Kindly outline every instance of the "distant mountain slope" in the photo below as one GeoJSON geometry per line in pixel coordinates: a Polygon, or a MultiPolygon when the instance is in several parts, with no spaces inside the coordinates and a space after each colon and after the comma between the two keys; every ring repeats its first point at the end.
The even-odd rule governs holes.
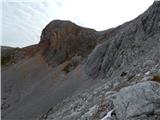
{"type": "Polygon", "coordinates": [[[5,120],[84,120],[137,120],[160,120],[160,82],[159,84],[160,69],[160,2],[156,0],[150,8],[135,19],[115,28],[99,32],[92,29],[81,27],[69,21],[54,20],[46,26],[42,32],[41,39],[39,44],[20,49],[18,52],[13,53],[13,61],[2,68],[2,118],[5,120]]]}

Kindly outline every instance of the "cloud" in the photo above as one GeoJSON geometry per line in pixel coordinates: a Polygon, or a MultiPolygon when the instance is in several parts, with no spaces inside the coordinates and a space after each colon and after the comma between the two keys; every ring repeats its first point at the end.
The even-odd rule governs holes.
{"type": "MultiPolygon", "coordinates": [[[[46,12],[49,11],[49,6],[48,2],[14,2],[8,1],[10,2],[3,2],[3,7],[2,26],[2,43],[3,45],[14,46],[18,46],[22,47],[28,45],[34,44],[39,42],[40,36],[42,30],[45,26],[51,19],[49,19],[51,14],[51,13],[46,12]]],[[[54,12],[52,14],[54,17],[54,12]]]]}

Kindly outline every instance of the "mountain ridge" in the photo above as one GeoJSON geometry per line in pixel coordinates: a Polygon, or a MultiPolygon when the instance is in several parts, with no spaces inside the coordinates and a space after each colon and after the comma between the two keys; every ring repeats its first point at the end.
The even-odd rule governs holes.
{"type": "Polygon", "coordinates": [[[14,58],[13,63],[9,62],[6,67],[2,70],[2,119],[7,120],[39,120],[111,120],[109,119],[117,120],[156,120],[160,119],[160,114],[159,110],[160,86],[159,80],[154,76],[159,76],[160,64],[160,28],[159,24],[160,18],[160,2],[155,1],[148,10],[133,20],[117,27],[102,31],[96,31],[92,29],[81,27],[69,21],[56,20],[49,23],[42,32],[41,39],[39,43],[35,45],[23,48],[11,54],[14,58]]]}

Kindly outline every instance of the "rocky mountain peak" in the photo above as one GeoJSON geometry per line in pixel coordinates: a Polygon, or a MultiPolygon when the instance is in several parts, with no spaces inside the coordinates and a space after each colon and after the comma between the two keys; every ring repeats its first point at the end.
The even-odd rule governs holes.
{"type": "Polygon", "coordinates": [[[48,42],[54,47],[58,48],[58,45],[56,45],[57,41],[55,40],[58,40],[58,42],[65,37],[70,33],[75,34],[79,32],[80,32],[80,27],[79,27],[75,24],[69,21],[55,20],[54,20],[48,24],[44,29],[41,36],[40,44],[42,44],[44,42],[48,42]]]}
{"type": "Polygon", "coordinates": [[[43,53],[43,57],[44,55],[47,61],[47,62],[53,65],[61,63],[67,60],[69,60],[76,55],[77,56],[79,56],[83,57],[89,54],[91,50],[95,47],[96,43],[96,37],[97,39],[96,31],[92,29],[81,27],[69,21],[54,20],[48,24],[44,29],[42,32],[41,37],[41,39],[39,45],[43,47],[44,48],[43,53]],[[53,62],[54,60],[54,64],[53,62]]]}

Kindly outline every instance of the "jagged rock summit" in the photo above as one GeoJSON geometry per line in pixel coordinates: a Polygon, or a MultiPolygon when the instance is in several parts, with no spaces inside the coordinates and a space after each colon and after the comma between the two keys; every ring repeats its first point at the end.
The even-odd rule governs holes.
{"type": "Polygon", "coordinates": [[[73,57],[75,56],[86,57],[96,45],[97,33],[96,31],[92,29],[86,28],[81,27],[69,21],[54,20],[48,24],[42,32],[41,39],[39,44],[40,46],[44,46],[44,49],[43,54],[49,63],[53,65],[62,63],[65,61],[69,60],[73,57]]]}
{"type": "Polygon", "coordinates": [[[142,14],[133,20],[111,29],[103,31],[96,31],[92,29],[81,27],[69,21],[54,20],[47,25],[42,32],[39,44],[30,46],[20,49],[9,48],[1,49],[5,60],[7,57],[7,64],[5,61],[2,70],[2,119],[7,120],[112,120],[160,120],[160,114],[160,53],[160,1],[155,1],[151,7],[142,14]]]}

